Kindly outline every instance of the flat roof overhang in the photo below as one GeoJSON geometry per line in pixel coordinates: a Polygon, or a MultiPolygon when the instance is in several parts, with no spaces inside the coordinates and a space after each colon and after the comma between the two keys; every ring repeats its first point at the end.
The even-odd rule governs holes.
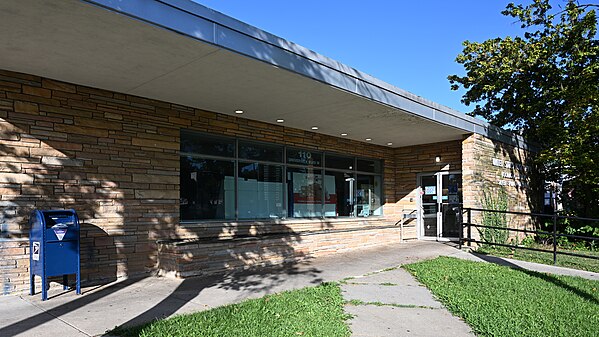
{"type": "Polygon", "coordinates": [[[348,138],[362,141],[371,137],[374,144],[385,145],[390,142],[397,147],[461,139],[465,134],[478,133],[503,142],[523,145],[521,138],[483,122],[400,89],[297,45],[188,0],[101,0],[97,1],[77,0],[52,1],[10,0],[0,2],[0,49],[0,69],[22,72],[78,84],[155,99],[231,115],[238,109],[244,110],[242,117],[275,124],[277,119],[285,119],[284,126],[312,131],[311,126],[319,126],[318,133],[336,136],[348,132],[348,138]]]}

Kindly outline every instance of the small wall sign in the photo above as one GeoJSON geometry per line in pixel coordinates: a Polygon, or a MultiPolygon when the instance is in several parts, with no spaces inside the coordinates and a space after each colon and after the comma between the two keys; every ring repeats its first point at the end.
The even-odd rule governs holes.
{"type": "Polygon", "coordinates": [[[65,228],[56,228],[55,227],[54,232],[59,241],[62,241],[64,237],[67,232],[67,229],[65,228]]]}
{"type": "Polygon", "coordinates": [[[508,161],[502,160],[498,158],[492,158],[492,164],[493,166],[511,170],[515,169],[519,171],[520,175],[517,176],[513,171],[502,171],[500,179],[496,182],[501,186],[518,187],[527,187],[528,185],[524,180],[526,179],[526,175],[523,174],[529,171],[530,167],[521,164],[508,161]]]}
{"type": "Polygon", "coordinates": [[[36,261],[39,261],[40,251],[40,242],[38,241],[34,241],[32,244],[32,259],[36,261]]]}

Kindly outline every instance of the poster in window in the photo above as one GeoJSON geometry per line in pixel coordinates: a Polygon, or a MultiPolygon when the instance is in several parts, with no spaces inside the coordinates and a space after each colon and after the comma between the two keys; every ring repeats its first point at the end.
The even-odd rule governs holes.
{"type": "Polygon", "coordinates": [[[425,195],[435,195],[436,193],[436,186],[425,186],[425,195]]]}

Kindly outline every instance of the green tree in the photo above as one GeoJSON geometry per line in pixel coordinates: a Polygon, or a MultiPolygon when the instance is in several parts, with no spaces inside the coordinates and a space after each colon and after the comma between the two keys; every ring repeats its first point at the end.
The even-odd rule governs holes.
{"type": "Polygon", "coordinates": [[[571,0],[560,2],[558,8],[552,8],[549,0],[533,0],[532,4],[524,6],[510,3],[501,14],[514,18],[521,24],[522,36],[490,39],[481,43],[465,41],[462,53],[457,56],[456,61],[465,67],[466,76],[452,75],[448,77],[452,90],[466,89],[461,101],[467,105],[476,104],[470,115],[482,117],[495,125],[520,132],[528,140],[539,145],[540,151],[537,160],[542,172],[549,180],[558,181],[565,178],[570,194],[569,199],[576,199],[575,210],[578,215],[599,217],[599,43],[596,38],[597,28],[597,4],[584,4],[571,0]]]}

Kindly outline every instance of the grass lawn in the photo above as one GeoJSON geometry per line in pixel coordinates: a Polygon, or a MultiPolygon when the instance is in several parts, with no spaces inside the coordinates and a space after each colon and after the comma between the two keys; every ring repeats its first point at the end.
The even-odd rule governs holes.
{"type": "MultiPolygon", "coordinates": [[[[492,255],[545,264],[553,265],[553,253],[539,252],[522,249],[514,249],[503,247],[496,247],[485,246],[477,248],[477,252],[492,255]]],[[[560,266],[599,273],[599,260],[557,254],[557,266],[560,266]]],[[[558,248],[559,251],[570,252],[579,254],[599,257],[599,252],[587,251],[578,251],[566,250],[558,248]]],[[[552,246],[535,245],[533,248],[552,250],[552,246]]]]}
{"type": "Polygon", "coordinates": [[[176,316],[170,319],[160,320],[141,326],[125,329],[117,328],[109,334],[124,336],[236,336],[242,337],[257,336],[263,337],[272,336],[328,336],[333,337],[350,335],[350,331],[345,321],[350,317],[342,311],[344,302],[339,286],[334,283],[324,283],[316,287],[310,287],[267,296],[192,314],[176,316]]]}
{"type": "Polygon", "coordinates": [[[453,313],[463,318],[479,336],[599,336],[599,282],[573,277],[548,275],[529,271],[519,270],[487,263],[474,262],[445,257],[403,266],[432,291],[445,305],[453,313]]]}

